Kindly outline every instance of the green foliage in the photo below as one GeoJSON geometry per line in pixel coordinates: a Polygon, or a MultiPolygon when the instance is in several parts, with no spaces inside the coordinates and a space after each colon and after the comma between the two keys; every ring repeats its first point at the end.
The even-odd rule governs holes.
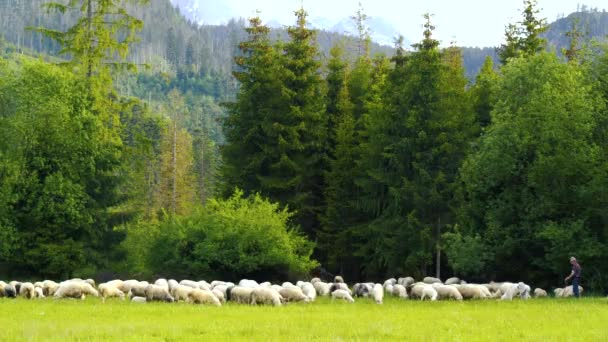
{"type": "Polygon", "coordinates": [[[606,237],[604,208],[608,199],[602,191],[607,169],[606,156],[594,133],[605,107],[597,98],[580,69],[575,65],[561,63],[555,55],[545,53],[526,59],[515,59],[504,68],[497,95],[498,101],[492,113],[492,124],[480,141],[479,147],[465,162],[461,172],[465,187],[467,202],[464,207],[466,219],[463,224],[473,234],[479,234],[487,246],[496,254],[489,266],[501,278],[521,277],[542,282],[554,277],[567,266],[562,265],[568,259],[557,259],[567,253],[586,255],[583,264],[605,264],[603,247],[606,237]],[[529,262],[516,264],[512,262],[512,257],[529,262]],[[512,265],[508,268],[500,267],[507,264],[512,265]]]}
{"type": "Polygon", "coordinates": [[[157,223],[141,223],[132,227],[125,227],[128,236],[123,245],[127,250],[131,267],[142,273],[161,274],[175,277],[216,278],[237,280],[241,277],[287,277],[294,278],[305,275],[318,264],[310,258],[314,245],[306,240],[289,222],[293,214],[256,194],[246,199],[241,191],[237,191],[227,200],[211,200],[206,207],[200,208],[190,215],[168,218],[157,223]],[[142,268],[143,264],[148,265],[147,269],[142,268]]]}
{"type": "Polygon", "coordinates": [[[501,62],[504,66],[510,58],[514,58],[520,56],[531,56],[544,50],[546,46],[546,40],[541,36],[547,29],[546,19],[539,19],[537,15],[541,12],[537,7],[537,0],[524,0],[525,7],[522,11],[522,21],[515,24],[509,24],[505,31],[505,43],[498,50],[501,62]]]}
{"type": "Polygon", "coordinates": [[[464,235],[457,231],[445,233],[443,236],[445,247],[445,252],[448,258],[449,263],[455,274],[475,278],[486,270],[487,262],[491,259],[492,255],[487,249],[487,247],[479,235],[474,236],[464,235]]]}

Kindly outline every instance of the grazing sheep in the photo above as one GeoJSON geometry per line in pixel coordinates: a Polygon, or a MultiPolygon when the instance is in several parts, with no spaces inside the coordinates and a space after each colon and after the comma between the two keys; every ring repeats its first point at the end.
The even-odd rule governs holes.
{"type": "Polygon", "coordinates": [[[309,302],[309,297],[305,296],[301,289],[298,287],[285,287],[279,291],[279,293],[283,299],[287,302],[309,302]]]}
{"type": "Polygon", "coordinates": [[[310,300],[311,301],[315,301],[317,296],[317,293],[314,287],[311,283],[304,282],[301,286],[302,291],[304,295],[308,297],[310,300]]]}
{"type": "Polygon", "coordinates": [[[431,286],[429,284],[423,283],[414,283],[410,290],[410,296],[413,298],[417,298],[423,300],[426,298],[428,298],[432,300],[436,300],[438,295],[436,290],[431,286]]]}
{"type": "Polygon", "coordinates": [[[217,297],[211,292],[206,290],[198,289],[192,289],[189,293],[187,302],[194,304],[208,304],[216,306],[221,306],[221,304],[217,297]]]}
{"type": "Polygon", "coordinates": [[[35,287],[35,298],[45,298],[45,296],[43,292],[43,289],[40,287],[35,287]]]}
{"type": "Polygon", "coordinates": [[[180,284],[174,279],[169,279],[168,282],[169,288],[169,292],[171,293],[173,288],[178,285],[180,284]]]}
{"type": "Polygon", "coordinates": [[[293,288],[298,287],[290,282],[284,282],[281,286],[281,287],[286,288],[293,288]]]}
{"type": "Polygon", "coordinates": [[[373,288],[372,293],[374,300],[376,304],[383,304],[384,290],[382,285],[380,284],[375,284],[373,288]]]}
{"type": "Polygon", "coordinates": [[[332,301],[336,299],[342,299],[350,303],[354,303],[355,302],[354,300],[348,291],[340,289],[339,289],[337,290],[336,290],[331,293],[332,299],[332,301]]]}
{"type": "Polygon", "coordinates": [[[145,297],[140,297],[136,296],[136,297],[131,298],[131,302],[136,303],[146,303],[147,301],[145,297]]]}
{"type": "Polygon", "coordinates": [[[473,284],[466,284],[462,285],[450,285],[456,287],[464,299],[487,299],[492,297],[492,296],[487,288],[481,285],[473,284]]]}
{"type": "Polygon", "coordinates": [[[138,297],[146,297],[146,288],[151,285],[146,282],[141,282],[136,284],[132,284],[129,290],[128,294],[129,298],[138,297]]]}
{"type": "Polygon", "coordinates": [[[190,292],[194,290],[194,288],[187,286],[178,284],[174,286],[173,286],[170,292],[173,297],[175,301],[187,301],[189,297],[190,292]]]}
{"type": "Polygon", "coordinates": [[[195,289],[199,287],[197,282],[190,280],[183,280],[178,283],[181,285],[187,286],[195,289]]]}
{"type": "Polygon", "coordinates": [[[217,280],[213,280],[215,281],[212,281],[210,285],[212,289],[216,287],[217,286],[222,285],[226,285],[226,282],[217,280]]]}
{"type": "Polygon", "coordinates": [[[212,294],[223,304],[227,303],[226,302],[225,295],[223,294],[225,293],[220,290],[216,288],[216,289],[211,290],[212,294]]]}
{"type": "Polygon", "coordinates": [[[14,286],[9,283],[9,284],[6,285],[3,290],[4,294],[5,297],[10,298],[16,298],[18,294],[18,293],[14,286]]]}
{"type": "Polygon", "coordinates": [[[34,288],[35,287],[43,288],[44,284],[43,282],[35,282],[34,284],[34,288]]]}
{"type": "Polygon", "coordinates": [[[461,284],[461,280],[457,277],[454,277],[450,278],[445,281],[445,285],[448,285],[461,284]]]}
{"type": "Polygon", "coordinates": [[[392,293],[394,288],[394,285],[388,284],[386,284],[383,288],[386,293],[392,293]]]}
{"type": "Polygon", "coordinates": [[[424,283],[429,284],[439,283],[443,283],[440,279],[432,277],[425,277],[423,280],[424,283]]]}
{"type": "Polygon", "coordinates": [[[393,295],[403,299],[407,299],[408,297],[407,291],[405,287],[403,285],[397,284],[393,286],[393,295]]]}
{"type": "MultiPolygon", "coordinates": [[[[150,302],[154,301],[169,302],[174,302],[174,299],[168,291],[168,289],[163,286],[155,285],[149,285],[146,287],[145,294],[146,300],[150,302]]],[[[168,283],[167,286],[168,288],[168,283]]]]}
{"type": "Polygon", "coordinates": [[[399,278],[397,283],[407,288],[408,287],[412,284],[416,283],[415,282],[414,278],[410,277],[406,277],[402,278],[399,278]]]}
{"type": "Polygon", "coordinates": [[[138,280],[131,279],[123,282],[122,282],[121,286],[114,286],[116,287],[122,291],[124,292],[122,293],[128,294],[133,286],[140,284],[138,280]]]}
{"type": "Polygon", "coordinates": [[[20,289],[19,294],[23,297],[27,299],[32,299],[36,296],[35,292],[35,288],[33,284],[29,282],[24,282],[26,283],[22,283],[20,289]]]}
{"type": "Polygon", "coordinates": [[[48,297],[54,296],[55,293],[59,287],[59,284],[53,281],[49,280],[44,280],[43,283],[42,290],[43,288],[43,294],[46,296],[50,296],[48,297]]]}
{"type": "Polygon", "coordinates": [[[372,290],[367,284],[358,283],[353,286],[353,295],[356,297],[368,297],[370,294],[372,290]]]}
{"type": "Polygon", "coordinates": [[[267,281],[265,282],[264,282],[260,284],[259,285],[259,286],[264,287],[269,287],[273,284],[272,283],[267,281]]]}
{"type": "Polygon", "coordinates": [[[321,282],[321,279],[317,277],[315,277],[311,279],[310,282],[310,283],[314,285],[314,283],[319,282],[321,282]]]}
{"type": "Polygon", "coordinates": [[[167,280],[163,278],[160,278],[155,281],[154,285],[164,288],[168,293],[169,291],[169,285],[167,280]]]}
{"type": "Polygon", "coordinates": [[[58,299],[61,298],[74,298],[84,300],[86,297],[86,295],[91,295],[96,297],[100,297],[98,291],[94,289],[91,285],[85,282],[76,280],[77,281],[72,281],[62,282],[59,287],[54,294],[54,298],[58,299]]]}
{"type": "Polygon", "coordinates": [[[10,285],[14,288],[17,294],[21,294],[20,293],[21,282],[17,281],[12,281],[8,284],[10,285]]]}
{"type": "Polygon", "coordinates": [[[344,290],[348,292],[352,295],[352,293],[351,291],[345,283],[334,283],[330,285],[330,287],[329,291],[332,292],[339,289],[344,290]]]}
{"type": "Polygon", "coordinates": [[[107,283],[103,283],[99,285],[98,289],[103,303],[108,298],[114,297],[115,298],[119,298],[123,301],[125,299],[125,295],[123,291],[114,286],[110,285],[107,284],[107,283]]]}
{"type": "Polygon", "coordinates": [[[281,306],[282,301],[283,299],[281,295],[275,290],[271,288],[265,287],[259,287],[252,290],[251,295],[251,299],[250,304],[255,305],[259,304],[266,305],[281,306]]]}
{"type": "Polygon", "coordinates": [[[438,299],[452,299],[460,301],[464,300],[463,299],[463,297],[456,287],[455,287],[451,285],[445,285],[437,283],[431,285],[436,290],[438,295],[438,299]]]}
{"type": "Polygon", "coordinates": [[[539,298],[543,297],[547,297],[548,294],[547,294],[546,290],[539,288],[535,288],[534,293],[534,297],[539,298]]]}
{"type": "Polygon", "coordinates": [[[334,279],[334,283],[345,283],[342,276],[335,276],[334,279]]]}
{"type": "Polygon", "coordinates": [[[92,279],[87,279],[83,281],[87,283],[90,285],[94,288],[96,287],[96,282],[92,279]]]}
{"type": "Polygon", "coordinates": [[[0,281],[0,298],[4,297],[5,296],[4,291],[4,290],[8,284],[3,281],[0,281]]]}
{"type": "Polygon", "coordinates": [[[314,288],[319,296],[328,296],[330,293],[330,284],[320,281],[315,281],[317,282],[312,282],[314,288]]]}
{"type": "Polygon", "coordinates": [[[251,301],[251,296],[253,288],[248,287],[235,286],[229,287],[226,291],[226,300],[235,302],[241,304],[249,304],[251,301]]]}

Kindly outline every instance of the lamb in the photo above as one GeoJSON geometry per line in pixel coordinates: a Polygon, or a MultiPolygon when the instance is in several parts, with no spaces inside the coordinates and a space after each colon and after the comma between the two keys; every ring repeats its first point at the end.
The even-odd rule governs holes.
{"type": "Polygon", "coordinates": [[[91,295],[96,297],[100,297],[98,291],[93,288],[90,284],[82,281],[67,281],[61,283],[59,287],[54,294],[54,298],[58,299],[61,298],[74,298],[84,300],[86,297],[86,295],[91,295]]]}
{"type": "Polygon", "coordinates": [[[384,290],[382,285],[380,284],[375,284],[373,288],[372,294],[375,302],[377,304],[383,304],[384,290]]]}
{"type": "Polygon", "coordinates": [[[197,304],[208,304],[216,306],[221,306],[221,304],[217,297],[214,296],[212,292],[206,290],[198,289],[193,289],[189,292],[187,301],[188,303],[197,304]]]}
{"type": "Polygon", "coordinates": [[[301,289],[297,287],[287,287],[280,290],[279,293],[283,298],[286,302],[309,302],[309,297],[305,296],[301,289]]]}
{"type": "Polygon", "coordinates": [[[119,298],[123,301],[125,299],[125,295],[123,291],[116,287],[111,285],[112,284],[108,285],[107,283],[103,283],[99,285],[98,289],[100,294],[102,298],[102,303],[103,301],[104,303],[107,298],[115,297],[113,298],[119,298]]]}
{"type": "Polygon", "coordinates": [[[457,277],[454,277],[450,278],[445,281],[445,285],[448,285],[461,284],[461,280],[457,277]]]}
{"type": "Polygon", "coordinates": [[[26,282],[21,284],[19,294],[23,297],[27,299],[32,299],[36,296],[35,289],[34,285],[30,282],[26,282]]]}
{"type": "Polygon", "coordinates": [[[231,301],[242,304],[249,304],[251,301],[251,297],[253,290],[253,288],[237,286],[232,286],[234,287],[229,287],[226,291],[226,300],[231,301]]]}
{"type": "Polygon", "coordinates": [[[331,293],[332,299],[332,301],[336,299],[343,299],[348,302],[350,303],[354,303],[355,302],[354,300],[348,291],[341,289],[337,289],[339,290],[336,290],[331,293]]]}
{"type": "Polygon", "coordinates": [[[275,290],[271,288],[265,287],[259,287],[252,290],[251,295],[251,299],[250,303],[253,305],[261,304],[277,306],[282,306],[281,305],[283,299],[279,293],[275,290]]]}
{"type": "Polygon", "coordinates": [[[460,293],[457,288],[451,285],[445,285],[437,283],[431,285],[437,292],[439,300],[440,299],[453,299],[458,301],[462,301],[463,297],[460,293]]]}
{"type": "Polygon", "coordinates": [[[317,293],[314,287],[311,283],[304,282],[301,287],[303,294],[306,296],[311,300],[309,301],[315,301],[316,297],[317,297],[317,293]]]}
{"type": "Polygon", "coordinates": [[[539,298],[543,297],[547,297],[547,293],[546,290],[539,288],[535,288],[534,293],[534,297],[539,298]]]}
{"type": "Polygon", "coordinates": [[[328,296],[330,293],[330,285],[324,282],[320,281],[315,281],[317,282],[312,282],[314,288],[319,296],[328,296]]]}
{"type": "Polygon", "coordinates": [[[174,302],[174,299],[168,291],[168,289],[163,286],[155,285],[148,285],[145,290],[145,296],[147,301],[155,301],[174,302]]]}
{"type": "Polygon", "coordinates": [[[440,279],[432,277],[425,277],[423,280],[424,283],[429,284],[439,283],[443,283],[440,279]]]}
{"type": "Polygon", "coordinates": [[[345,283],[342,276],[335,276],[334,279],[334,283],[345,283]]]}

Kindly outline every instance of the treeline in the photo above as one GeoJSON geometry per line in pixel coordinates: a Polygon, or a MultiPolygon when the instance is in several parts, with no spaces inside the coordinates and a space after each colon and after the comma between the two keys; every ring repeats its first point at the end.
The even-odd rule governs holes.
{"type": "MultiPolygon", "coordinates": [[[[236,186],[248,193],[259,193],[296,211],[294,219],[317,245],[315,256],[328,271],[354,279],[381,279],[391,275],[454,274],[476,280],[523,279],[541,285],[559,284],[570,254],[584,260],[586,284],[602,290],[608,258],[608,233],[605,191],[608,167],[606,156],[606,74],[608,59],[605,48],[599,52],[573,34],[562,58],[546,50],[546,22],[539,18],[535,1],[525,1],[521,21],[507,26],[505,43],[498,51],[503,64],[496,67],[488,57],[473,86],[468,87],[460,48],[440,49],[427,14],[423,38],[410,54],[401,47],[392,59],[381,56],[371,57],[367,50],[354,63],[344,58],[339,45],[334,48],[326,70],[316,61],[315,33],[306,27],[306,12],[296,12],[296,25],[289,29],[289,43],[273,43],[259,18],[253,18],[248,29],[249,39],[241,44],[242,56],[236,60],[239,68],[236,74],[241,86],[224,126],[227,142],[222,151],[222,189],[226,195],[236,186]]],[[[360,41],[368,39],[362,29],[360,41]]]]}

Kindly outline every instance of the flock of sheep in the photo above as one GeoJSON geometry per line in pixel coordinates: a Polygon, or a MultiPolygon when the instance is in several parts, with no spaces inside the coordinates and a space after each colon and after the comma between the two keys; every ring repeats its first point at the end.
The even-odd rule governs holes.
{"type": "MultiPolygon", "coordinates": [[[[469,284],[457,278],[451,278],[443,282],[438,278],[427,277],[418,283],[411,277],[387,279],[384,284],[374,283],[357,283],[350,288],[339,275],[331,282],[324,282],[318,278],[313,278],[310,282],[298,281],[295,285],[289,282],[279,285],[268,282],[258,283],[253,280],[242,279],[238,284],[216,280],[212,282],[185,280],[178,282],[174,280],[158,279],[152,284],[145,281],[131,280],[114,280],[97,285],[94,280],[72,279],[59,283],[49,280],[33,283],[12,281],[8,283],[0,281],[0,297],[14,298],[20,296],[29,299],[49,297],[83,299],[87,296],[101,297],[103,302],[108,298],[128,299],[133,302],[142,303],[155,301],[168,302],[184,301],[188,303],[220,306],[228,301],[252,305],[263,304],[277,306],[291,302],[312,302],[319,296],[331,296],[332,300],[342,300],[353,303],[356,297],[370,297],[378,304],[382,304],[385,294],[404,299],[437,300],[495,299],[510,300],[515,298],[528,299],[533,295],[537,297],[547,297],[547,292],[539,287],[532,292],[530,286],[522,282],[516,283],[511,282],[480,284],[469,284]]],[[[556,297],[573,297],[572,286],[553,290],[556,297]]],[[[583,289],[579,287],[581,294],[583,289]]]]}

